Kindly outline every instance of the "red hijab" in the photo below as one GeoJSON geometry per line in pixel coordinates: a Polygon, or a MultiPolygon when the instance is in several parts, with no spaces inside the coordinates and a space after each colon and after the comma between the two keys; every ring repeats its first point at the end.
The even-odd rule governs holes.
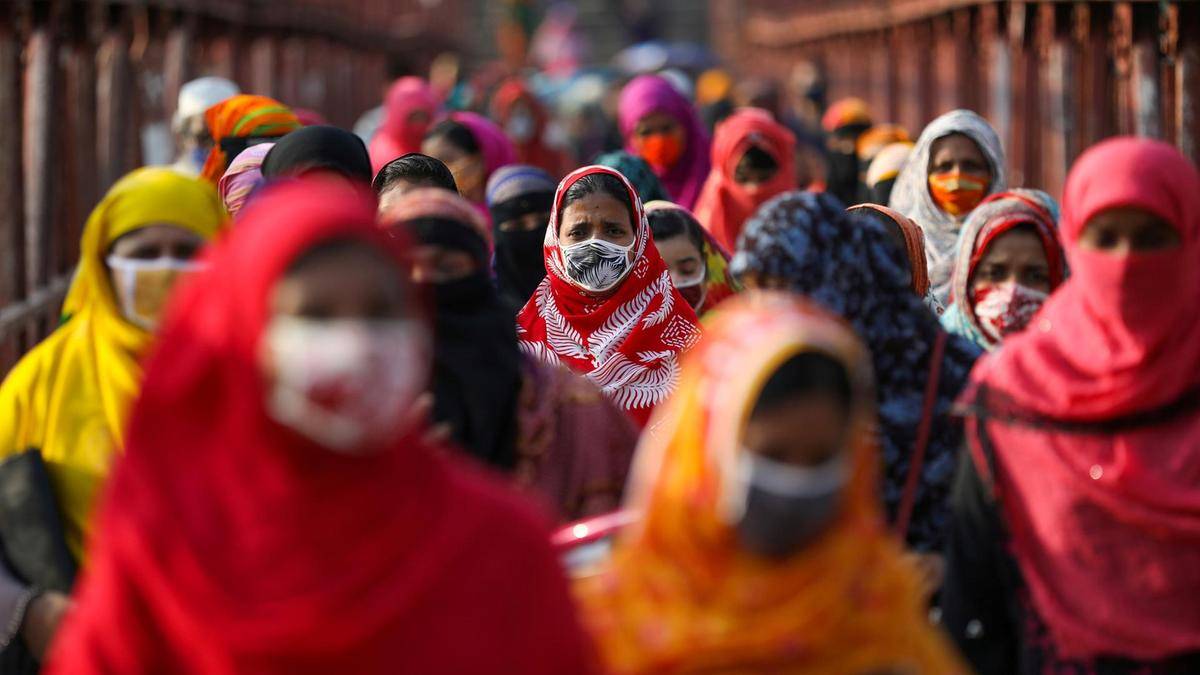
{"type": "Polygon", "coordinates": [[[442,101],[429,83],[419,77],[407,76],[396,80],[388,90],[384,104],[384,116],[380,127],[370,142],[369,147],[373,170],[376,174],[389,162],[403,155],[420,151],[424,136],[437,120],[442,101]],[[428,117],[424,122],[414,123],[409,120],[411,114],[424,111],[428,117]]]}
{"type": "Polygon", "coordinates": [[[485,672],[499,663],[516,672],[559,673],[587,669],[586,650],[558,563],[549,549],[545,526],[514,497],[425,444],[419,427],[388,452],[354,457],[323,449],[271,421],[264,410],[265,386],[256,363],[256,348],[268,318],[268,294],[296,256],[325,241],[349,238],[369,243],[403,266],[404,247],[375,226],[374,201],[345,187],[310,182],[278,186],[246,209],[240,227],[208,254],[206,270],[181,291],[146,371],[143,394],[133,413],[124,460],[117,466],[76,608],[56,640],[48,673],[150,672],[303,674],[308,673],[485,672]]]}
{"type": "Polygon", "coordinates": [[[509,138],[515,147],[518,163],[531,165],[542,169],[556,178],[561,177],[569,167],[563,154],[551,148],[544,143],[544,137],[548,121],[548,114],[544,105],[537,99],[520,78],[510,78],[501,85],[493,96],[492,103],[492,117],[498,125],[508,132],[509,124],[518,105],[524,106],[532,117],[533,124],[528,138],[520,140],[509,134],[509,138]]]}
{"type": "Polygon", "coordinates": [[[797,189],[795,167],[795,136],[788,128],[776,122],[768,111],[755,108],[745,108],[718,124],[712,148],[712,167],[697,203],[696,214],[698,219],[727,250],[735,250],[744,222],[765,202],[781,193],[797,189]],[[750,147],[757,147],[771,156],[780,167],[772,179],[751,192],[734,180],[736,166],[750,147]]]}
{"type": "Polygon", "coordinates": [[[700,336],[699,323],[693,310],[673,286],[668,268],[655,247],[642,204],[634,188],[618,171],[602,166],[586,166],[570,174],[559,184],[544,242],[544,260],[548,274],[516,319],[521,350],[545,361],[566,365],[590,379],[642,426],[646,426],[653,408],[672,391],[678,379],[680,354],[692,346],[700,336]],[[559,243],[558,232],[565,192],[577,181],[589,175],[602,173],[617,177],[627,189],[634,213],[634,259],[631,270],[616,288],[599,296],[583,289],[567,275],[559,243]]]}
{"type": "Polygon", "coordinates": [[[973,403],[971,424],[977,432],[981,423],[996,448],[994,486],[1012,537],[1012,546],[1038,615],[1045,621],[1059,653],[1068,659],[1108,654],[1148,661],[1200,648],[1200,488],[1200,416],[1189,404],[1200,387],[1200,270],[1200,180],[1195,169],[1176,149],[1155,140],[1120,138],[1098,144],[1079,159],[1067,180],[1061,229],[1072,273],[1024,332],[1007,340],[1003,348],[979,361],[967,398],[973,403]],[[1118,207],[1136,207],[1157,216],[1178,230],[1182,244],[1176,249],[1118,257],[1078,246],[1083,227],[1097,214],[1118,207]]]}

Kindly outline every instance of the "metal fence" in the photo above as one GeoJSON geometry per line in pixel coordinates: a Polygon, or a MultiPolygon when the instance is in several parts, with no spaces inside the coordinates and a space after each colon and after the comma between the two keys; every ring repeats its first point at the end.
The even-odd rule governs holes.
{"type": "Polygon", "coordinates": [[[1115,134],[1135,134],[1166,139],[1197,161],[1200,156],[1200,1],[1028,0],[714,0],[714,37],[723,53],[746,72],[785,77],[800,59],[823,64],[830,82],[830,99],[856,94],[870,102],[879,115],[917,132],[938,114],[959,106],[974,109],[987,116],[1001,134],[1009,157],[1010,184],[1042,187],[1058,196],[1070,164],[1090,143],[1115,134]]]}
{"type": "Polygon", "coordinates": [[[0,376],[28,348],[57,324],[59,306],[77,258],[80,229],[91,208],[109,185],[142,162],[141,133],[152,122],[170,120],[181,84],[194,77],[211,73],[236,79],[246,91],[274,96],[294,106],[317,109],[337,125],[350,126],[358,114],[380,102],[390,59],[406,59],[415,67],[455,42],[467,0],[0,0],[0,376]]]}

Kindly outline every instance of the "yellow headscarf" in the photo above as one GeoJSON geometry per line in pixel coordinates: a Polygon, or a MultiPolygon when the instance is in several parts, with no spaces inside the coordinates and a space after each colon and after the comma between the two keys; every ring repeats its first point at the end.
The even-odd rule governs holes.
{"type": "Polygon", "coordinates": [[[119,180],[92,212],[82,233],[80,262],[63,306],[64,324],[27,354],[0,384],[0,459],[30,449],[39,449],[46,461],[64,520],[68,544],[77,559],[81,555],[94,495],[108,472],[112,455],[121,444],[128,410],[138,390],[142,372],[140,361],[149,346],[152,335],[123,319],[112,288],[104,260],[112,243],[124,234],[151,224],[172,224],[211,240],[224,223],[225,213],[213,186],[164,168],[139,169],[119,180]]]}
{"type": "Polygon", "coordinates": [[[943,637],[927,624],[915,571],[901,559],[901,546],[885,528],[879,504],[870,366],[866,351],[847,326],[825,312],[780,294],[749,294],[730,300],[715,312],[701,344],[685,359],[677,392],[660,412],[663,430],[640,445],[630,490],[630,509],[643,516],[619,538],[609,566],[576,584],[587,622],[612,673],[768,673],[847,675],[871,672],[917,672],[927,675],[967,672],[943,637]],[[792,355],[812,351],[827,355],[846,367],[855,389],[851,448],[853,469],[839,516],[817,540],[782,562],[758,557],[741,547],[721,505],[732,486],[742,431],[765,380],[792,355]]]}

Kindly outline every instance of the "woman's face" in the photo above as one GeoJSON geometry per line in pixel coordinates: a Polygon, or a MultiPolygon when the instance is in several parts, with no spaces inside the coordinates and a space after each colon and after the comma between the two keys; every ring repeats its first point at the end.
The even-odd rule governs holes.
{"type": "Polygon", "coordinates": [[[1080,236],[1078,244],[1081,248],[1105,253],[1116,256],[1124,256],[1134,253],[1154,252],[1177,248],[1181,245],[1181,238],[1177,230],[1168,223],[1153,214],[1138,208],[1129,207],[1111,209],[1098,214],[1089,220],[1080,236]]]}
{"type": "Polygon", "coordinates": [[[404,318],[408,314],[404,278],[399,267],[382,253],[367,245],[339,247],[326,255],[318,255],[287,274],[276,283],[269,300],[271,315],[329,321],[340,319],[383,320],[404,318]]]}
{"type": "Polygon", "coordinates": [[[592,193],[572,202],[563,210],[561,223],[559,227],[559,238],[563,247],[593,239],[602,239],[620,246],[630,246],[634,240],[634,232],[627,205],[609,195],[600,193],[592,193]]]}
{"type": "Polygon", "coordinates": [[[109,255],[136,260],[153,260],[163,258],[171,258],[183,261],[192,259],[204,244],[203,238],[189,230],[171,224],[152,224],[132,231],[118,238],[109,248],[109,255]]]}
{"type": "Polygon", "coordinates": [[[478,269],[475,259],[467,252],[457,249],[432,244],[415,246],[413,257],[412,280],[417,283],[434,284],[443,284],[463,279],[476,273],[478,269]]]}
{"type": "Polygon", "coordinates": [[[687,140],[683,128],[677,120],[664,113],[652,113],[639,120],[634,129],[632,140],[638,154],[657,170],[661,171],[674,166],[687,150],[687,140]]]}
{"type": "Polygon", "coordinates": [[[786,401],[754,414],[748,422],[743,432],[742,442],[745,450],[778,462],[803,467],[819,466],[837,455],[845,445],[850,421],[845,407],[831,395],[822,395],[813,393],[786,401]]]}
{"type": "Polygon", "coordinates": [[[688,236],[681,234],[676,236],[655,241],[656,247],[669,269],[673,281],[677,287],[682,283],[686,283],[705,273],[705,264],[702,253],[688,236]]]}
{"type": "Polygon", "coordinates": [[[1022,229],[1015,229],[1005,233],[993,240],[975,268],[971,282],[971,288],[976,293],[983,290],[1007,284],[1016,284],[1045,293],[1051,293],[1050,267],[1042,241],[1036,234],[1022,229]]]}
{"type": "Polygon", "coordinates": [[[955,133],[937,140],[932,145],[930,155],[929,174],[958,172],[968,174],[990,174],[990,169],[987,160],[979,146],[968,136],[955,133]]]}
{"type": "Polygon", "coordinates": [[[110,246],[106,260],[110,284],[126,319],[150,331],[157,326],[171,293],[186,273],[186,264],[194,258],[205,243],[203,238],[189,230],[171,224],[152,224],[124,234],[110,246]]]}
{"type": "Polygon", "coordinates": [[[483,202],[486,185],[484,160],[481,154],[469,154],[450,141],[447,136],[435,136],[424,139],[420,152],[442,161],[450,169],[461,195],[469,201],[476,203],[483,202]]]}

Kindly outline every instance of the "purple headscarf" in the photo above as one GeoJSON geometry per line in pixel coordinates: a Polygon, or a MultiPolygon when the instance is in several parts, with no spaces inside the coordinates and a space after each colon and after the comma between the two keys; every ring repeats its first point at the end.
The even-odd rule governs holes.
{"type": "Polygon", "coordinates": [[[693,105],[665,79],[656,75],[642,75],[630,81],[622,91],[619,103],[619,124],[622,135],[626,140],[626,151],[637,154],[632,142],[634,130],[639,120],[652,113],[663,113],[675,119],[684,129],[686,141],[684,153],[674,166],[662,174],[655,173],[671,195],[676,198],[676,203],[690,210],[694,207],[710,169],[710,140],[704,131],[693,105]]]}
{"type": "Polygon", "coordinates": [[[270,150],[274,147],[274,143],[263,143],[249,147],[237,155],[218,183],[218,192],[230,216],[236,216],[246,203],[253,192],[264,180],[261,169],[263,161],[270,150]]]}

